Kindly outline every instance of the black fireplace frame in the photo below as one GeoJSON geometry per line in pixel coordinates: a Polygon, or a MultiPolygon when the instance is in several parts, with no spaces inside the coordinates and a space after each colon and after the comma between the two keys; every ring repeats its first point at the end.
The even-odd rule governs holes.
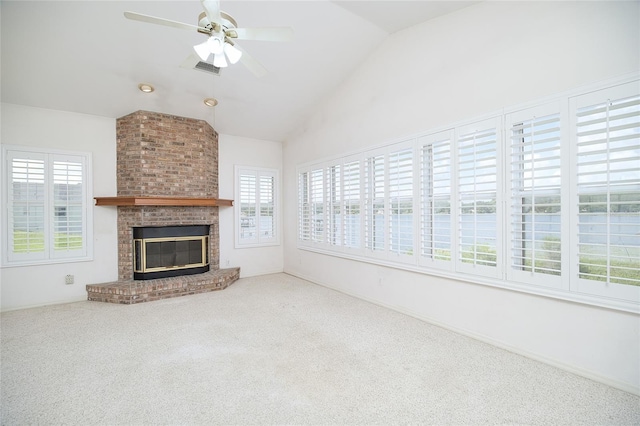
{"type": "Polygon", "coordinates": [[[172,226],[159,226],[133,227],[133,276],[134,280],[146,280],[204,273],[210,271],[210,263],[209,248],[210,240],[209,235],[210,229],[210,225],[176,225],[172,226]],[[151,271],[145,271],[142,265],[146,264],[144,258],[146,250],[146,244],[159,241],[163,242],[180,241],[189,241],[191,236],[193,239],[206,241],[201,252],[201,262],[196,264],[176,265],[165,267],[161,270],[151,271]]]}

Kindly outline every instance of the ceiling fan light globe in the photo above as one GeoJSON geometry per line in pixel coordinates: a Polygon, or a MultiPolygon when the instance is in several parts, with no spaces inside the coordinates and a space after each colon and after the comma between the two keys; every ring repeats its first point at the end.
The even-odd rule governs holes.
{"type": "Polygon", "coordinates": [[[220,36],[217,34],[209,37],[207,41],[207,43],[209,50],[212,54],[217,55],[223,52],[224,44],[224,39],[220,36]]]}
{"type": "Polygon", "coordinates": [[[214,55],[213,65],[218,68],[223,68],[228,66],[225,56],[223,52],[214,55]]]}
{"type": "Polygon", "coordinates": [[[225,52],[230,63],[233,64],[237,63],[240,59],[242,55],[242,52],[234,46],[229,43],[225,43],[224,48],[224,52],[225,52]]]}
{"type": "Polygon", "coordinates": [[[194,49],[197,54],[201,59],[201,60],[206,62],[210,54],[209,45],[208,47],[208,42],[205,42],[194,46],[194,49]]]}

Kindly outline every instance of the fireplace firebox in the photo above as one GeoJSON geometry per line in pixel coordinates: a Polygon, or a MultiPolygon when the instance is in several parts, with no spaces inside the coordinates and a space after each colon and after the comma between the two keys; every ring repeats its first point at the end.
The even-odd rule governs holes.
{"type": "Polygon", "coordinates": [[[183,225],[178,226],[161,226],[133,227],[133,275],[135,280],[145,280],[203,273],[209,271],[210,267],[209,260],[209,225],[183,225]]]}

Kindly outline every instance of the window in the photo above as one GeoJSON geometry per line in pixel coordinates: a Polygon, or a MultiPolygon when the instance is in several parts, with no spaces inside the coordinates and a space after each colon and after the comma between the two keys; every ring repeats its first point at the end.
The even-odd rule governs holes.
{"type": "Polygon", "coordinates": [[[419,141],[421,156],[421,173],[420,177],[421,195],[421,263],[436,267],[450,268],[452,256],[451,233],[451,189],[452,167],[451,150],[452,130],[421,137],[419,141]]]}
{"type": "Polygon", "coordinates": [[[366,205],[365,230],[365,248],[373,252],[383,252],[385,249],[385,219],[387,215],[385,209],[385,159],[383,154],[367,158],[366,163],[365,175],[366,205]]]}
{"type": "Polygon", "coordinates": [[[407,255],[412,256],[414,252],[414,210],[413,195],[414,191],[413,172],[413,148],[409,147],[398,151],[394,151],[389,154],[389,190],[388,188],[390,210],[389,217],[389,253],[396,255],[407,255]]]}
{"type": "Polygon", "coordinates": [[[637,81],[600,90],[589,88],[495,114],[486,119],[464,122],[441,131],[432,131],[406,141],[299,167],[299,246],[372,263],[621,309],[640,313],[640,107],[640,88],[637,81]]]}
{"type": "Polygon", "coordinates": [[[458,265],[459,270],[473,271],[478,274],[494,276],[497,274],[499,232],[498,223],[498,132],[496,120],[487,121],[463,127],[458,130],[457,143],[458,158],[457,162],[458,198],[458,265]]]}
{"type": "Polygon", "coordinates": [[[631,84],[597,92],[575,98],[572,107],[572,114],[575,120],[576,156],[577,239],[578,289],[587,292],[623,298],[638,297],[640,285],[640,96],[637,92],[629,96],[638,86],[631,84]]]}
{"type": "Polygon", "coordinates": [[[327,179],[328,199],[329,203],[328,210],[329,215],[328,219],[329,233],[329,240],[331,245],[340,246],[343,244],[342,237],[343,226],[342,225],[342,208],[341,185],[341,165],[334,165],[327,168],[327,179]]]}
{"type": "Polygon", "coordinates": [[[311,218],[310,205],[309,186],[310,188],[309,172],[304,172],[299,174],[298,185],[298,237],[299,241],[311,241],[311,218]]]}
{"type": "Polygon", "coordinates": [[[510,224],[509,228],[510,244],[509,250],[510,276],[515,280],[535,283],[550,286],[560,286],[560,279],[552,276],[562,275],[561,240],[562,223],[561,210],[561,169],[561,123],[558,103],[521,111],[508,115],[511,173],[510,224]]]}
{"type": "Polygon", "coordinates": [[[3,146],[3,163],[5,172],[3,189],[7,207],[7,213],[3,228],[5,237],[3,241],[4,250],[3,261],[4,265],[20,265],[66,261],[88,260],[91,256],[91,244],[88,232],[91,227],[91,194],[89,182],[90,156],[84,153],[69,153],[7,146],[3,146]]]}
{"type": "Polygon", "coordinates": [[[324,174],[324,170],[322,169],[312,170],[309,191],[311,203],[311,241],[318,242],[325,242],[325,197],[324,174]]]}
{"type": "Polygon", "coordinates": [[[236,195],[239,205],[236,209],[236,225],[237,232],[236,247],[275,245],[279,244],[277,229],[278,211],[277,197],[278,179],[278,170],[244,167],[236,166],[236,195]]]}
{"type": "Polygon", "coordinates": [[[361,245],[361,192],[360,161],[349,161],[344,164],[343,169],[343,182],[344,216],[343,220],[344,228],[344,243],[345,247],[358,249],[361,245]]]}

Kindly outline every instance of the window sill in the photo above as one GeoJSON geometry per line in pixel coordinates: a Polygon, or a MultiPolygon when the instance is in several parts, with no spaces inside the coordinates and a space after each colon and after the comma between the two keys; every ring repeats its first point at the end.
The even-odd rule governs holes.
{"type": "Polygon", "coordinates": [[[273,242],[246,244],[242,244],[236,243],[234,246],[235,249],[246,249],[257,248],[280,246],[280,243],[276,241],[277,242],[273,242]]]}

